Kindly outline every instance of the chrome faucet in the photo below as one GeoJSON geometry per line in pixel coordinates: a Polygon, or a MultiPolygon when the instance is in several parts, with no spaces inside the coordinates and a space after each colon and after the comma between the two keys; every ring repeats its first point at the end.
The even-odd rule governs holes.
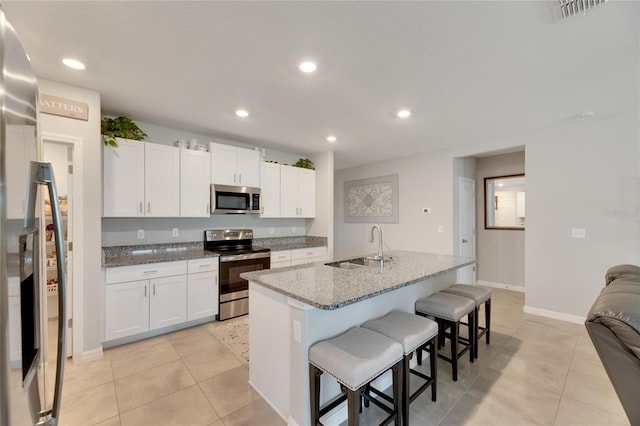
{"type": "Polygon", "coordinates": [[[379,238],[379,242],[378,255],[374,259],[379,260],[381,270],[384,266],[383,245],[383,240],[382,231],[380,226],[376,224],[374,224],[371,229],[371,233],[369,238],[369,242],[372,243],[374,242],[374,230],[378,230],[379,238]]]}

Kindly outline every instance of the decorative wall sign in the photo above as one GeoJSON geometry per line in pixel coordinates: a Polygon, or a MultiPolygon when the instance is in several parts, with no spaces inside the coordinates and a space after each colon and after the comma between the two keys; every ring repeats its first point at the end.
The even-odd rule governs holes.
{"type": "Polygon", "coordinates": [[[398,204],[398,174],[345,182],[344,185],[344,218],[345,222],[359,223],[399,223],[398,204]]]}
{"type": "Polygon", "coordinates": [[[87,121],[88,121],[88,104],[45,94],[40,94],[39,99],[39,104],[40,112],[60,116],[87,121]]]}

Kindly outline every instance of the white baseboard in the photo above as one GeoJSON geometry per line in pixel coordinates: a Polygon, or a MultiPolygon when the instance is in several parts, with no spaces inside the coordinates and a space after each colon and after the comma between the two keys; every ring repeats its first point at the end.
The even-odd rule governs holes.
{"type": "Polygon", "coordinates": [[[253,384],[250,379],[248,382],[251,387],[255,392],[259,394],[262,399],[275,411],[277,415],[287,422],[287,425],[292,426],[297,426],[297,424],[294,419],[290,416],[286,416],[281,413],[280,410],[275,407],[265,396],[257,387],[253,385],[253,384]]]}
{"type": "Polygon", "coordinates": [[[586,317],[583,317],[564,313],[537,308],[532,307],[524,305],[524,312],[535,315],[541,316],[573,323],[578,324],[584,324],[586,317]]]}
{"type": "Polygon", "coordinates": [[[477,280],[477,285],[479,285],[489,287],[505,289],[524,293],[525,291],[525,287],[523,286],[518,286],[507,284],[487,281],[481,280],[477,280]]]}
{"type": "Polygon", "coordinates": [[[101,358],[103,355],[103,349],[104,348],[100,347],[95,349],[83,352],[77,353],[79,354],[74,354],[73,358],[73,362],[76,364],[82,363],[101,358]]]}

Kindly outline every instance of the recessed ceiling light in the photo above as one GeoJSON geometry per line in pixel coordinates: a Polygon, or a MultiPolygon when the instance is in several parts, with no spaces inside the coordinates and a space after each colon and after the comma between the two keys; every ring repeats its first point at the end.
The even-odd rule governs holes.
{"type": "Polygon", "coordinates": [[[397,116],[400,118],[407,118],[411,115],[411,111],[407,109],[402,109],[397,112],[397,116]]]}
{"type": "Polygon", "coordinates": [[[584,119],[592,118],[596,115],[595,111],[588,111],[584,112],[577,114],[577,118],[584,119]]]}
{"type": "Polygon", "coordinates": [[[307,62],[303,62],[299,65],[299,69],[303,72],[307,73],[311,73],[315,71],[317,67],[315,63],[308,61],[307,62]]]}
{"type": "Polygon", "coordinates": [[[244,118],[249,116],[249,112],[243,109],[239,109],[235,112],[237,116],[242,117],[244,118]]]}
{"type": "Polygon", "coordinates": [[[84,70],[86,67],[83,63],[74,59],[66,58],[65,57],[62,61],[65,65],[71,68],[79,70],[84,70]]]}
{"type": "Polygon", "coordinates": [[[498,183],[499,188],[500,187],[503,187],[505,185],[502,183],[498,183]]]}
{"type": "Polygon", "coordinates": [[[332,143],[336,142],[337,138],[335,136],[331,135],[326,138],[326,140],[331,143],[332,143]]]}

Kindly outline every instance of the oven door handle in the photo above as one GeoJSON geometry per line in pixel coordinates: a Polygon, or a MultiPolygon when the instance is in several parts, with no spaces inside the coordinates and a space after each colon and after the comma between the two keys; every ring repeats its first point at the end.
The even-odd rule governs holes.
{"type": "Polygon", "coordinates": [[[228,255],[220,257],[220,262],[225,263],[235,261],[249,260],[258,259],[270,258],[270,252],[264,252],[260,253],[243,254],[235,255],[228,255]]]}

